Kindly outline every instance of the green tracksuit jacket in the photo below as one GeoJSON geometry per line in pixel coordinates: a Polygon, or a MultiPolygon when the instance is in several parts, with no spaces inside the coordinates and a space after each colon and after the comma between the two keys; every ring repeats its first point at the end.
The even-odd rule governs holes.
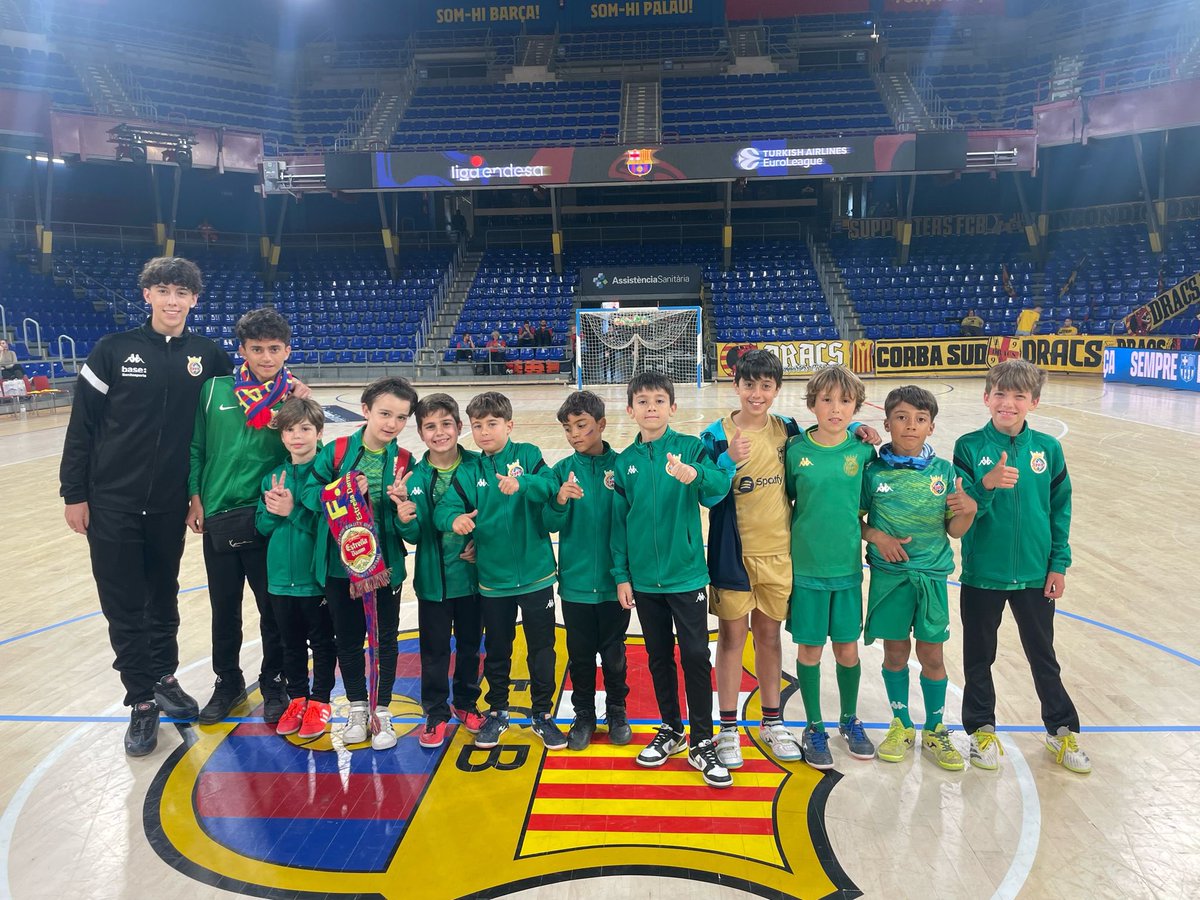
{"type": "Polygon", "coordinates": [[[1061,445],[1055,438],[1025,426],[1019,435],[1011,437],[999,431],[990,423],[959,438],[954,447],[954,464],[966,492],[978,502],[978,511],[972,528],[962,537],[962,583],[983,589],[1012,590],[1044,586],[1048,572],[1064,573],[1071,563],[1069,540],[1072,489],[1061,445]],[[1020,470],[1015,488],[987,491],[981,480],[1006,451],[1008,465],[1020,470]]]}
{"type": "Polygon", "coordinates": [[[456,517],[467,512],[477,511],[473,536],[475,541],[479,592],[483,597],[505,597],[530,593],[553,585],[555,581],[555,562],[552,547],[541,515],[554,490],[553,475],[537,446],[510,441],[495,455],[484,454],[459,466],[451,487],[434,513],[434,528],[449,533],[456,517]],[[499,490],[497,474],[518,476],[521,487],[515,495],[505,495],[499,490]]]}
{"type": "Polygon", "coordinates": [[[312,468],[313,461],[297,465],[288,461],[262,479],[256,514],[256,529],[268,538],[267,555],[267,578],[269,591],[274,595],[304,597],[319,596],[324,592],[315,575],[314,550],[319,519],[318,514],[300,503],[300,493],[312,468]],[[272,488],[272,476],[285,475],[285,486],[292,491],[294,503],[292,512],[286,517],[276,515],[267,511],[262,495],[272,488]]]}
{"type": "Polygon", "coordinates": [[[659,439],[647,444],[640,438],[617,456],[611,546],[614,579],[617,583],[630,582],[636,591],[647,593],[676,593],[699,590],[709,583],[699,509],[703,497],[717,502],[729,492],[731,478],[707,454],[700,439],[668,429],[659,439]],[[697,478],[686,486],[666,472],[667,454],[672,453],[697,470],[697,478]]]}
{"type": "Polygon", "coordinates": [[[559,533],[559,594],[566,601],[592,603],[616,600],[616,585],[612,575],[612,557],[608,539],[611,531],[617,453],[606,442],[600,455],[573,454],[553,466],[556,490],[567,482],[572,472],[584,494],[582,498],[568,500],[564,507],[558,504],[556,495],[551,498],[542,515],[547,531],[559,533]]]}
{"type": "Polygon", "coordinates": [[[189,497],[199,494],[206,517],[235,509],[255,506],[259,497],[261,480],[290,457],[277,430],[269,428],[256,429],[247,425],[246,418],[234,393],[234,376],[210,378],[201,389],[190,448],[189,497]]]}
{"type": "MultiPolygon", "coordinates": [[[[345,454],[336,473],[333,465],[337,442],[331,440],[317,453],[301,494],[303,506],[318,513],[315,549],[315,573],[319,583],[324,586],[327,576],[346,578],[347,574],[340,562],[331,571],[331,535],[321,501],[321,491],[328,484],[356,468],[363,451],[363,431],[360,429],[349,436],[345,454]]],[[[389,500],[380,508],[373,509],[374,520],[386,565],[391,568],[391,584],[396,592],[406,577],[405,560],[406,550],[400,532],[395,505],[389,500]]],[[[394,440],[385,447],[384,476],[396,470],[397,457],[400,449],[394,440]]]]}
{"type": "MultiPolygon", "coordinates": [[[[478,591],[476,566],[459,558],[470,538],[458,535],[451,530],[441,531],[434,527],[435,506],[446,499],[446,494],[442,495],[439,502],[435,502],[435,484],[439,478],[453,480],[453,474],[443,475],[430,462],[427,452],[413,468],[413,474],[407,483],[408,495],[417,507],[417,518],[408,523],[400,523],[401,533],[405,540],[416,547],[414,590],[420,600],[440,602],[449,599],[474,595],[478,591]]],[[[480,454],[460,447],[460,467],[473,464],[480,454]]],[[[446,485],[446,493],[453,492],[453,486],[446,485]]]]}

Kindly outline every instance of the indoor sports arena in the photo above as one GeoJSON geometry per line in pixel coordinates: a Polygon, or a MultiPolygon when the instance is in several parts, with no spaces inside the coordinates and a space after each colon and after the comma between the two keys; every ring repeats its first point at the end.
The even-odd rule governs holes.
{"type": "Polygon", "coordinates": [[[1194,461],[1200,444],[1200,7],[1190,0],[535,0],[524,3],[356,0],[0,0],[0,709],[0,898],[101,900],[575,898],[1200,897],[1200,645],[1194,461]]]}

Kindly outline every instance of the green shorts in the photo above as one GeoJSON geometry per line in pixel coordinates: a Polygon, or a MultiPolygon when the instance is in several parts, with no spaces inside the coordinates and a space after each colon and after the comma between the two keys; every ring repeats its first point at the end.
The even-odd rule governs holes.
{"type": "Polygon", "coordinates": [[[900,574],[872,569],[871,574],[864,634],[865,644],[872,644],[876,639],[901,641],[913,636],[916,640],[928,643],[944,643],[950,636],[947,586],[944,576],[930,576],[919,573],[900,574]]]}
{"type": "Polygon", "coordinates": [[[862,631],[862,594],[861,585],[839,590],[822,589],[793,584],[786,626],[795,643],[812,646],[821,646],[830,641],[837,643],[856,643],[862,631]]]}

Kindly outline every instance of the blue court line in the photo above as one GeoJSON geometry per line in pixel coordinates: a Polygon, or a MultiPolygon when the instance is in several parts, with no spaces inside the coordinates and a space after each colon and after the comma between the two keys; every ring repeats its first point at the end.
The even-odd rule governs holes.
{"type": "Polygon", "coordinates": [[[1144,644],[1176,657],[1200,668],[1200,659],[1194,657],[1156,641],[1102,622],[1077,614],[1058,609],[1056,614],[1092,625],[1144,644]]]}
{"type": "MultiPolygon", "coordinates": [[[[0,639],[0,647],[29,637],[101,615],[101,611],[97,610],[92,612],[80,615],[3,639],[0,639]]],[[[180,595],[202,590],[207,588],[207,583],[178,591],[180,595]]]]}

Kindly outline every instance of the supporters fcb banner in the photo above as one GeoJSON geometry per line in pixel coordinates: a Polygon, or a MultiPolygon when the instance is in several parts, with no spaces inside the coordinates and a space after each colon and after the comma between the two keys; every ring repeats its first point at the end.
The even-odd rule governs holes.
{"type": "Polygon", "coordinates": [[[778,357],[783,367],[785,378],[805,378],[821,367],[840,364],[847,366],[850,362],[850,343],[842,340],[819,340],[815,341],[767,341],[745,342],[720,342],[716,343],[717,380],[731,380],[734,376],[737,360],[745,353],[755,349],[765,349],[778,357]]]}
{"type": "Polygon", "coordinates": [[[1176,352],[1161,350],[1113,347],[1104,351],[1103,375],[1104,381],[1165,387],[1173,389],[1200,392],[1200,381],[1198,374],[1200,355],[1194,352],[1176,352]]]}
{"type": "Polygon", "coordinates": [[[1006,11],[1005,0],[884,0],[883,9],[884,13],[912,13],[943,12],[958,14],[977,14],[1004,15],[1006,11]]]}
{"type": "MultiPolygon", "coordinates": [[[[942,216],[918,216],[911,220],[913,237],[993,235],[1022,233],[1024,227],[1019,214],[980,213],[942,216]]],[[[895,236],[897,223],[903,220],[892,218],[838,218],[833,223],[834,231],[843,233],[850,239],[869,239],[895,236]]]]}
{"type": "Polygon", "coordinates": [[[1147,331],[1154,330],[1170,319],[1182,313],[1192,305],[1200,301],[1200,272],[1157,295],[1154,299],[1131,312],[1124,320],[1127,331],[1132,331],[1140,315],[1142,317],[1147,331]]]}

